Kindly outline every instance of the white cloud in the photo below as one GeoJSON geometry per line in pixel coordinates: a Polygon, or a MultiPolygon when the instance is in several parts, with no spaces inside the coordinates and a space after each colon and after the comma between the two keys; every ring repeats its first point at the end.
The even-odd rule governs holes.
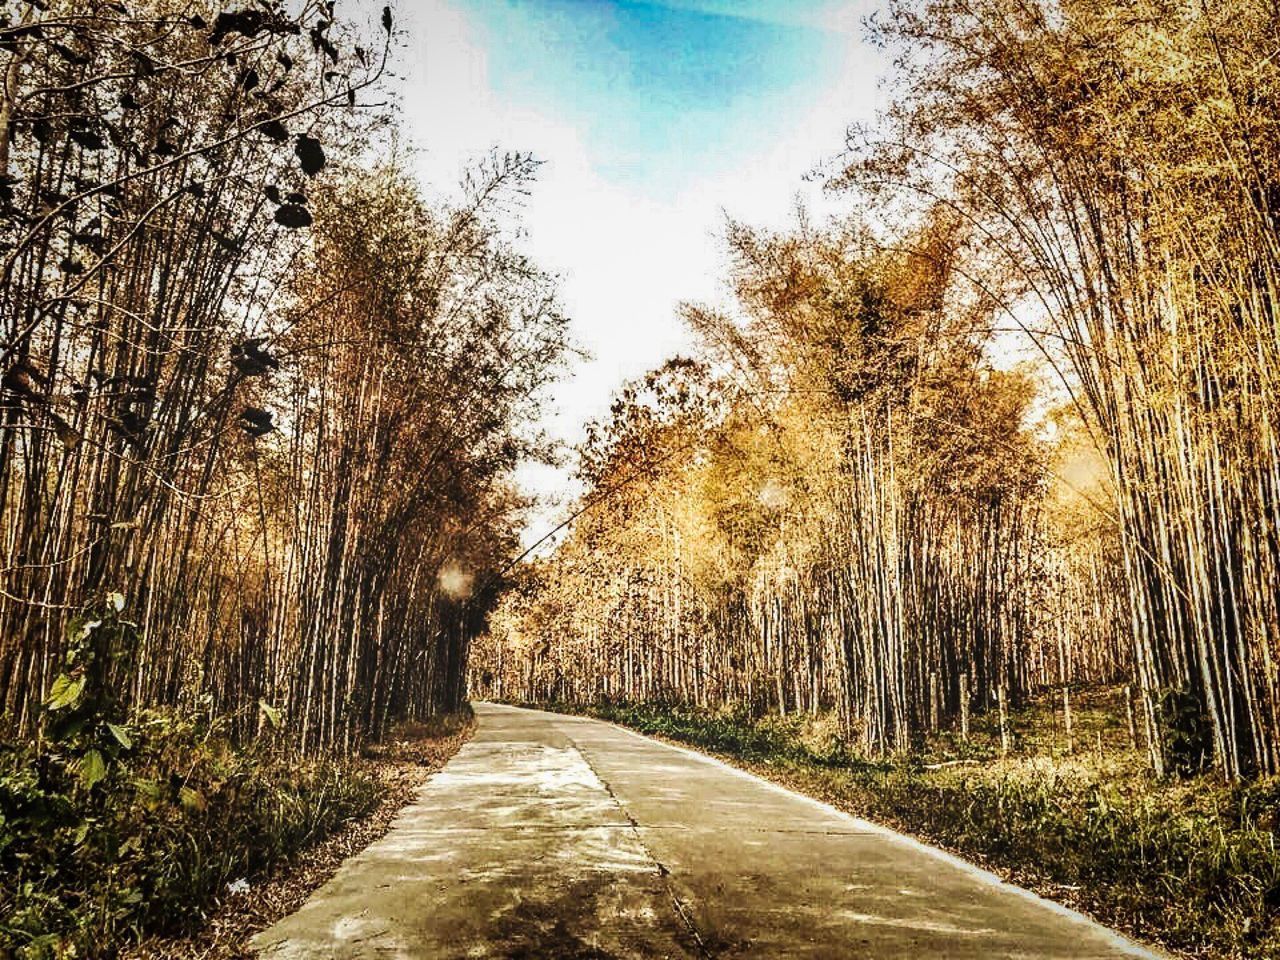
{"type": "MultiPolygon", "coordinates": [[[[721,289],[723,253],[719,238],[724,212],[748,222],[780,227],[790,219],[798,193],[819,210],[829,205],[814,185],[801,182],[805,172],[840,149],[846,124],[872,116],[877,74],[870,49],[848,30],[849,16],[834,9],[826,14],[827,24],[848,40],[836,82],[814,93],[812,105],[785,125],[787,132],[741,159],[734,174],[690,182],[671,203],[648,199],[599,175],[578,132],[562,119],[504,101],[491,89],[486,51],[466,14],[444,0],[423,0],[404,13],[412,46],[404,96],[407,133],[418,147],[417,168],[424,182],[434,187],[454,182],[465,165],[494,147],[531,152],[546,163],[523,212],[529,251],[539,263],[563,277],[562,295],[579,342],[595,356],[558,389],[545,421],[560,439],[576,441],[586,420],[604,413],[616,388],[690,345],[675,313],[681,299],[718,299],[721,289]]],[[[528,469],[521,479],[544,493],[566,486],[564,472],[528,469]]],[[[530,542],[544,531],[531,529],[530,542]]]]}

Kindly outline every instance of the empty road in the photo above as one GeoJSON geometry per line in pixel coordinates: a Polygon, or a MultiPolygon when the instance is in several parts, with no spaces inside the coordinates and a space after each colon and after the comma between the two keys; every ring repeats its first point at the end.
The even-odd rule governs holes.
{"type": "Polygon", "coordinates": [[[399,816],[388,835],[347,862],[301,909],[254,940],[263,960],[375,958],[785,958],[1107,958],[1155,956],[1103,928],[937,851],[711,760],[602,722],[479,703],[476,735],[399,816]]]}

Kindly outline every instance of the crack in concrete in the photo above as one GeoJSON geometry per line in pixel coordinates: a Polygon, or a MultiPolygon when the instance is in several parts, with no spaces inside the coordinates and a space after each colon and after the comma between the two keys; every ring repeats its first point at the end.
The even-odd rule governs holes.
{"type": "Polygon", "coordinates": [[[704,960],[715,960],[715,955],[708,946],[698,929],[689,911],[678,895],[669,879],[671,872],[654,854],[641,833],[641,826],[631,813],[622,803],[608,782],[600,774],[588,756],[574,739],[565,734],[565,738],[579,755],[604,788],[608,795],[628,822],[637,843],[653,864],[676,914],[687,930],[704,960]]]}

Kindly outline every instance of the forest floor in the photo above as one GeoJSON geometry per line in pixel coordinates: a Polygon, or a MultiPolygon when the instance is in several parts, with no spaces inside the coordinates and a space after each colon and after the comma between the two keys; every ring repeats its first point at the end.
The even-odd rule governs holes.
{"type": "Polygon", "coordinates": [[[1161,783],[1151,776],[1143,753],[1131,743],[1120,689],[1077,690],[1072,697],[1073,744],[1067,742],[1060,699],[1046,697],[1010,714],[1008,754],[1003,753],[995,715],[975,716],[968,741],[949,733],[919,744],[915,750],[885,759],[860,758],[841,744],[834,718],[827,716],[762,717],[660,705],[542,706],[606,719],[651,735],[690,745],[785,786],[949,850],[1006,878],[1179,956],[1215,960],[1280,957],[1280,855],[1275,846],[1280,819],[1280,780],[1233,787],[1208,776],[1161,783]]]}
{"type": "Polygon", "coordinates": [[[451,715],[426,724],[406,724],[384,743],[368,747],[355,763],[379,785],[380,795],[376,806],[364,816],[353,818],[324,839],[280,861],[263,876],[253,878],[235,892],[228,891],[211,912],[207,924],[183,937],[151,937],[122,953],[123,960],[252,960],[257,954],[249,947],[251,937],[299,908],[315,890],[329,880],[345,860],[386,834],[396,814],[409,803],[428,777],[442,768],[474,733],[475,723],[469,709],[465,715],[451,715]]]}

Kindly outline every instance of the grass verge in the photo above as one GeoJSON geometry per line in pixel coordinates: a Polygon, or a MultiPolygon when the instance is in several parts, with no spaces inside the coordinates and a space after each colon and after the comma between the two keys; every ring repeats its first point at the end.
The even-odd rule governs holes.
{"type": "Polygon", "coordinates": [[[470,734],[471,717],[455,717],[398,731],[394,738],[359,757],[298,759],[273,744],[269,735],[247,748],[233,748],[217,728],[161,714],[146,714],[130,724],[130,748],[95,777],[85,778],[83,757],[63,755],[50,745],[0,744],[0,957],[34,960],[88,957],[246,957],[246,937],[293,909],[349,855],[377,837],[427,773],[443,764],[470,734]]]}
{"type": "Polygon", "coordinates": [[[693,746],[853,814],[882,823],[974,861],[1012,881],[1085,912],[1107,924],[1178,955],[1213,960],[1280,957],[1280,856],[1276,844],[1280,807],[1280,779],[1233,786],[1209,778],[1157,783],[1115,719],[1125,715],[1116,690],[1078,691],[1073,710],[1073,743],[1069,749],[1052,700],[1038,702],[1011,717],[1013,748],[1004,756],[990,718],[977,718],[969,741],[948,734],[890,759],[859,758],[841,743],[830,717],[759,717],[657,704],[545,705],[551,709],[583,713],[693,746]]]}

